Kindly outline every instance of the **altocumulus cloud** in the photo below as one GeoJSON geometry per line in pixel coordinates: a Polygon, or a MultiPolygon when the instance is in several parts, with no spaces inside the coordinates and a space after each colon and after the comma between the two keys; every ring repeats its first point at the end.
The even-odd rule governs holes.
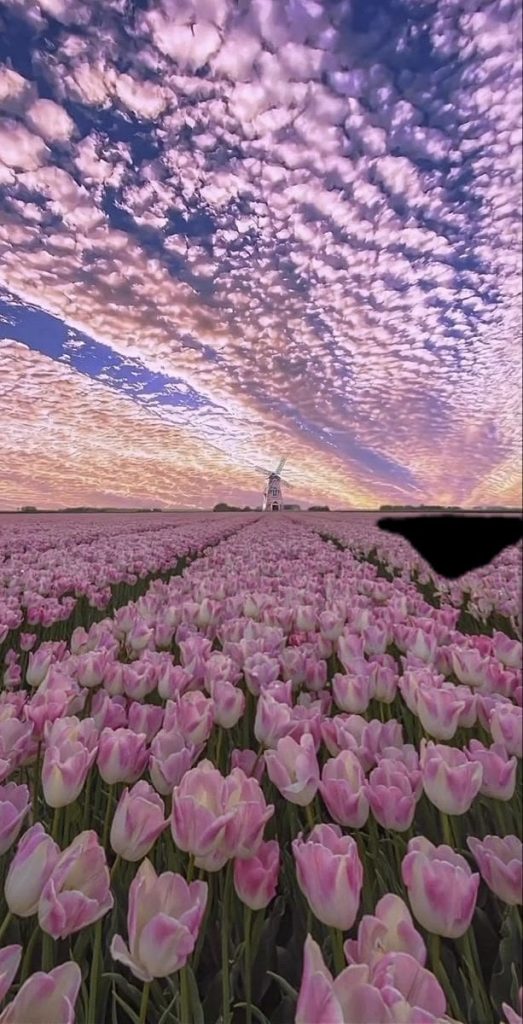
{"type": "Polygon", "coordinates": [[[389,501],[521,503],[521,265],[521,11],[515,0],[249,0],[159,0],[129,4],[119,0],[6,0],[0,3],[0,300],[2,296],[0,413],[3,441],[0,507],[23,501],[206,504],[227,494],[242,502],[254,500],[258,480],[249,467],[286,453],[298,500],[326,499],[334,506],[372,506],[389,501]]]}

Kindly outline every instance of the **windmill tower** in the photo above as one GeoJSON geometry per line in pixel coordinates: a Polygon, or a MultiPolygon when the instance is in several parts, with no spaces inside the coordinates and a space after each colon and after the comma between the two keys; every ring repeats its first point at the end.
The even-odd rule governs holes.
{"type": "Polygon", "coordinates": [[[281,480],[282,482],[281,472],[286,461],[286,459],[282,457],[275,471],[268,471],[260,467],[255,467],[257,471],[262,473],[266,478],[266,482],[263,494],[263,502],[262,507],[263,511],[280,511],[283,507],[283,499],[281,487],[281,480]]]}

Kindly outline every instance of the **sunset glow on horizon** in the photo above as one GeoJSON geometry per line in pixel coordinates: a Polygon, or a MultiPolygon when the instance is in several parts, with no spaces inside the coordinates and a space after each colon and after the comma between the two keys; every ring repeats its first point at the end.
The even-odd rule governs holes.
{"type": "Polygon", "coordinates": [[[522,505],[521,146],[521,5],[513,0],[143,0],[0,0],[0,510],[23,506],[208,507],[220,502],[259,506],[264,480],[254,467],[274,468],[286,456],[284,501],[364,509],[387,504],[522,505]]]}

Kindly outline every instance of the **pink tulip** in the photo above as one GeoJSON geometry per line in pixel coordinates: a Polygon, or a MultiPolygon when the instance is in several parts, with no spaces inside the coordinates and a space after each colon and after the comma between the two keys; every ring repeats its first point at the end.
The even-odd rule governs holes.
{"type": "Polygon", "coordinates": [[[369,805],[364,790],[364,774],[360,763],[356,755],[348,750],[343,750],[334,758],[330,759],[324,764],[318,789],[333,820],[342,826],[361,829],[367,820],[369,811],[369,805]]]}
{"type": "Polygon", "coordinates": [[[463,752],[459,749],[422,740],[420,746],[420,764],[422,773],[423,787],[428,798],[443,813],[454,815],[466,813],[480,789],[483,777],[483,766],[477,762],[471,762],[463,752]]]}
{"type": "Polygon", "coordinates": [[[494,656],[505,666],[511,668],[520,668],[522,663],[522,642],[510,638],[504,633],[495,631],[492,638],[492,648],[494,656]]]}
{"type": "Polygon", "coordinates": [[[363,870],[355,840],[351,836],[343,835],[338,825],[321,824],[314,827],[306,842],[302,838],[302,832],[292,843],[298,883],[316,917],[323,923],[343,931],[352,927],[358,911],[363,880],[363,870]]]}
{"type": "Polygon", "coordinates": [[[481,764],[483,769],[483,777],[480,792],[486,796],[505,801],[511,800],[515,792],[517,765],[516,757],[509,758],[505,748],[502,744],[494,744],[487,749],[480,741],[472,739],[469,743],[469,748],[465,752],[470,760],[481,764]]]}
{"type": "Polygon", "coordinates": [[[180,665],[174,665],[170,664],[161,669],[158,680],[158,694],[165,700],[174,700],[183,694],[190,685],[191,679],[187,671],[180,665]]]}
{"type": "Polygon", "coordinates": [[[409,773],[415,773],[421,778],[418,752],[412,744],[405,744],[402,747],[390,746],[383,747],[377,754],[378,766],[384,758],[386,761],[396,761],[402,763],[407,769],[409,773]]]}
{"type": "Polygon", "coordinates": [[[38,687],[46,677],[53,660],[53,651],[41,645],[36,651],[29,654],[28,665],[26,673],[26,680],[28,685],[33,688],[38,687]]]}
{"type": "Polygon", "coordinates": [[[383,828],[401,832],[406,831],[412,823],[421,789],[419,772],[410,772],[400,761],[388,761],[384,757],[370,774],[368,782],[364,785],[364,791],[374,817],[383,828]]]}
{"type": "Polygon", "coordinates": [[[6,852],[16,839],[21,829],[23,821],[29,811],[30,803],[30,794],[27,786],[10,782],[4,785],[0,785],[0,855],[6,852]]]}
{"type": "Polygon", "coordinates": [[[424,967],[426,960],[426,946],[421,936],[415,929],[411,915],[406,905],[401,898],[389,892],[376,903],[374,915],[364,915],[359,924],[357,939],[345,941],[344,950],[348,963],[366,963],[371,969],[388,952],[407,952],[424,967]]]}
{"type": "Polygon", "coordinates": [[[91,689],[101,685],[108,667],[112,660],[108,651],[103,650],[90,651],[77,656],[74,668],[74,674],[80,685],[91,689]]]}
{"type": "Polygon", "coordinates": [[[361,746],[357,753],[365,772],[371,769],[382,757],[383,750],[391,746],[401,749],[403,745],[402,726],[394,718],[385,723],[374,719],[367,723],[361,737],[361,746]]]}
{"type": "Polygon", "coordinates": [[[324,610],[318,614],[318,624],[321,634],[328,639],[332,641],[337,640],[343,631],[344,623],[342,616],[338,612],[330,610],[324,610]]]}
{"type": "Polygon", "coordinates": [[[136,862],[146,856],[160,834],[168,826],[168,821],[164,819],[165,809],[163,800],[146,781],[142,780],[135,784],[131,790],[125,787],[114,814],[110,832],[110,844],[115,853],[127,861],[136,862]]]}
{"type": "Polygon", "coordinates": [[[183,967],[194,949],[206,906],[208,888],[206,882],[198,881],[188,884],[182,876],[168,871],[157,875],[150,861],[145,858],[129,888],[128,923],[129,947],[119,935],[114,935],[110,949],[112,957],[129,968],[136,977],[145,982],[170,976],[183,967]]]}
{"type": "Polygon", "coordinates": [[[510,703],[502,703],[498,701],[489,714],[489,726],[492,737],[495,742],[503,745],[509,754],[521,759],[523,751],[523,709],[510,703]]]}
{"type": "Polygon", "coordinates": [[[20,634],[20,649],[25,652],[32,650],[37,640],[37,635],[33,633],[29,633],[25,632],[20,634]]]}
{"type": "Polygon", "coordinates": [[[128,728],[137,733],[141,733],[145,734],[147,743],[151,743],[153,738],[161,728],[164,715],[164,707],[151,704],[144,704],[137,701],[133,701],[129,704],[128,711],[128,728]]]}
{"type": "Polygon", "coordinates": [[[11,913],[21,917],[29,917],[37,912],[39,900],[44,886],[48,880],[61,854],[60,848],[46,832],[41,823],[37,823],[24,833],[18,845],[16,853],[11,861],[5,882],[4,893],[7,905],[11,913]]]}
{"type": "Polygon", "coordinates": [[[322,721],[321,726],[321,734],[326,747],[331,756],[335,756],[343,749],[353,750],[359,757],[364,735],[368,725],[367,721],[360,715],[341,714],[322,721]]]}
{"type": "Polygon", "coordinates": [[[255,696],[260,695],[260,690],[272,682],[278,679],[280,668],[279,662],[276,658],[272,658],[262,653],[258,653],[246,658],[243,669],[246,683],[248,690],[255,696]]]}
{"type": "Polygon", "coordinates": [[[136,661],[132,664],[125,664],[122,683],[125,695],[131,700],[138,701],[143,701],[145,697],[156,689],[157,683],[157,674],[155,666],[148,662],[143,655],[142,660],[136,661]]]}
{"type": "Polygon", "coordinates": [[[65,938],[100,919],[113,907],[114,901],[110,888],[110,879],[104,851],[94,830],[79,833],[60,856],[43,888],[38,907],[38,918],[41,929],[51,935],[54,939],[65,938]]]}
{"type": "MultiPolygon", "coordinates": [[[[431,1014],[433,1020],[442,1017],[446,1009],[446,999],[443,990],[434,975],[420,964],[417,959],[405,952],[392,951],[380,958],[376,964],[371,976],[373,985],[383,993],[397,993],[396,999],[391,999],[391,1008],[394,1009],[394,1003],[399,1006],[403,1004],[431,1014]]],[[[421,1018],[412,1016],[411,1020],[421,1018]]]]}
{"type": "Polygon", "coordinates": [[[204,748],[187,745],[183,736],[176,728],[172,728],[167,731],[163,729],[158,732],[151,743],[149,765],[149,773],[155,789],[163,796],[171,795],[174,787],[178,785],[184,776],[204,748]]]}
{"type": "Polygon", "coordinates": [[[451,653],[451,657],[454,674],[460,682],[472,687],[476,687],[484,685],[488,678],[488,660],[479,650],[473,649],[461,649],[454,647],[451,653]]]}
{"type": "Polygon", "coordinates": [[[33,724],[34,735],[38,740],[43,737],[46,724],[55,721],[65,714],[70,698],[69,694],[64,690],[56,688],[45,691],[39,691],[32,696],[30,701],[24,707],[24,718],[33,724]]]}
{"type": "Polygon", "coordinates": [[[263,792],[257,780],[246,776],[240,768],[234,768],[225,779],[223,790],[224,805],[226,810],[234,810],[234,817],[228,822],[225,832],[225,842],[229,851],[229,857],[248,858],[255,854],[261,843],[265,825],[274,813],[274,805],[266,804],[263,792]]]}
{"type": "Polygon", "coordinates": [[[106,670],[103,682],[104,691],[112,697],[124,695],[124,682],[126,665],[120,662],[111,662],[108,666],[106,670]]]}
{"type": "Polygon", "coordinates": [[[291,710],[291,717],[289,723],[286,728],[285,735],[290,736],[298,742],[300,741],[301,737],[307,733],[312,736],[316,753],[318,752],[321,742],[321,722],[322,718],[320,708],[315,706],[310,707],[300,704],[296,704],[291,710]]]}
{"type": "Polygon", "coordinates": [[[17,768],[27,763],[36,753],[37,743],[33,734],[33,724],[28,721],[21,721],[17,716],[14,708],[8,707],[10,714],[0,719],[0,763],[5,762],[5,768],[0,777],[0,782],[17,768]]]}
{"type": "Polygon", "coordinates": [[[259,755],[254,751],[249,748],[241,749],[236,748],[232,750],[230,760],[231,769],[241,768],[246,776],[256,778],[258,782],[261,782],[265,771],[265,760],[263,755],[259,755]]]}
{"type": "Polygon", "coordinates": [[[23,950],[21,945],[14,944],[0,949],[0,1002],[2,1002],[11,986],[19,966],[23,950]]]}
{"type": "Polygon", "coordinates": [[[266,842],[262,842],[254,855],[246,859],[235,859],[234,864],[234,885],[237,896],[246,906],[255,911],[266,907],[275,896],[277,887],[280,863],[280,848],[277,839],[266,842]]]}
{"type": "Polygon", "coordinates": [[[127,702],[126,698],[118,695],[111,697],[104,689],[96,692],[92,700],[91,711],[92,718],[96,726],[98,734],[105,728],[115,729],[127,726],[127,702]]]}
{"type": "Polygon", "coordinates": [[[303,683],[304,687],[309,691],[314,693],[323,689],[327,682],[327,666],[326,661],[322,658],[311,657],[305,660],[305,671],[303,683]]]}
{"type": "Polygon", "coordinates": [[[389,953],[380,960],[373,971],[365,964],[355,964],[347,967],[334,979],[324,963],[320,948],[309,934],[305,943],[303,971],[294,1024],[388,1024],[397,1024],[401,1021],[407,1024],[441,1024],[440,1008],[446,1008],[444,995],[435,977],[407,953],[389,953]],[[440,1020],[428,1009],[429,1005],[437,1012],[440,1020]]]}
{"type": "Polygon", "coordinates": [[[411,653],[425,663],[433,663],[438,647],[438,641],[434,634],[430,635],[420,628],[413,628],[406,637],[407,651],[411,653]]]}
{"type": "Polygon", "coordinates": [[[139,779],[147,765],[149,757],[145,734],[137,734],[127,728],[120,728],[115,730],[104,728],[100,736],[97,761],[98,769],[102,778],[109,784],[120,782],[133,783],[139,779]]]}
{"type": "Polygon", "coordinates": [[[222,680],[221,682],[212,684],[211,695],[213,702],[213,714],[216,724],[225,729],[231,729],[239,721],[245,710],[245,696],[243,692],[231,683],[222,680]]]}
{"type": "Polygon", "coordinates": [[[387,625],[376,622],[364,627],[363,631],[364,645],[364,650],[366,655],[378,655],[384,653],[392,638],[392,633],[387,625]]]}
{"type": "Polygon", "coordinates": [[[361,664],[364,657],[364,641],[363,637],[355,633],[348,632],[346,627],[344,633],[340,635],[336,643],[337,654],[338,658],[346,672],[352,671],[355,664],[361,664]]]}
{"type": "Polygon", "coordinates": [[[201,691],[190,691],[185,693],[177,700],[167,702],[164,718],[163,729],[168,730],[174,727],[182,733],[187,744],[195,746],[206,743],[212,731],[214,723],[214,705],[212,699],[205,696],[201,691]]]}
{"type": "Polygon", "coordinates": [[[457,938],[463,935],[470,925],[474,911],[480,879],[479,874],[473,874],[466,860],[445,844],[437,847],[424,837],[418,837],[409,841],[408,851],[402,862],[402,878],[407,888],[410,904],[416,920],[429,932],[449,938],[457,938]]]}
{"type": "Polygon", "coordinates": [[[209,760],[204,760],[195,767],[186,772],[179,785],[175,787],[172,796],[171,830],[174,842],[181,850],[194,854],[196,866],[213,871],[220,870],[230,857],[229,847],[226,841],[226,828],[235,816],[236,810],[227,807],[225,797],[225,779],[209,760]]]}
{"type": "Polygon", "coordinates": [[[335,674],[332,679],[332,692],[335,703],[340,710],[352,714],[359,714],[365,712],[373,696],[373,690],[368,671],[359,673],[358,669],[353,668],[350,674],[335,674]]]}
{"type": "Polygon", "coordinates": [[[481,875],[488,886],[502,901],[510,905],[522,905],[522,895],[523,847],[520,839],[513,835],[503,837],[487,835],[482,841],[473,837],[467,838],[467,844],[473,855],[479,867],[481,875]]]}
{"type": "Polygon", "coordinates": [[[265,754],[265,761],[269,778],[287,800],[299,806],[305,806],[312,801],[318,788],[319,780],[319,767],[315,751],[314,740],[310,734],[304,734],[298,743],[292,737],[287,736],[279,740],[275,750],[267,750],[265,754]]]}
{"type": "Polygon", "coordinates": [[[0,1024],[45,1024],[52,1021],[52,1024],[75,1024],[75,1005],[81,985],[82,976],[79,966],[73,961],[68,961],[46,973],[38,971],[29,977],[20,988],[13,1001],[9,1003],[0,1015],[0,1024]]]}
{"type": "Polygon", "coordinates": [[[449,690],[422,684],[418,687],[416,705],[416,712],[425,731],[431,736],[439,740],[448,740],[454,736],[459,724],[460,717],[466,706],[465,702],[459,699],[453,687],[449,690]]]}
{"type": "Polygon", "coordinates": [[[153,631],[147,627],[146,623],[137,617],[132,624],[129,630],[127,631],[126,642],[127,647],[133,652],[137,653],[143,651],[150,643],[153,637],[153,631]]]}
{"type": "MultiPolygon", "coordinates": [[[[344,1024],[346,1019],[334,988],[335,983],[331,973],[325,965],[320,948],[309,934],[305,943],[302,978],[295,1015],[295,1024],[344,1024]]],[[[359,1020],[363,1023],[363,1019],[360,1014],[359,1020]]]]}
{"type": "Polygon", "coordinates": [[[374,698],[382,703],[391,704],[394,700],[397,692],[398,680],[398,676],[396,668],[388,665],[383,665],[377,662],[372,662],[369,673],[369,681],[374,694],[374,698]]]}
{"type": "Polygon", "coordinates": [[[48,805],[54,808],[63,807],[74,802],[82,790],[89,771],[96,757],[97,751],[96,746],[91,752],[80,742],[65,740],[58,744],[46,746],[42,767],[42,785],[44,797],[48,805]]]}
{"type": "Polygon", "coordinates": [[[260,694],[257,703],[254,727],[254,734],[257,741],[267,747],[275,748],[280,739],[284,737],[291,719],[291,708],[277,699],[268,691],[260,694]]]}

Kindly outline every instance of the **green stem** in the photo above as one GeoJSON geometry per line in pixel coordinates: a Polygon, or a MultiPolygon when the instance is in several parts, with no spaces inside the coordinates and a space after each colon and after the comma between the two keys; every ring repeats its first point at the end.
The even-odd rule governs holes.
{"type": "Polygon", "coordinates": [[[139,1015],[139,1024],[146,1024],[147,1012],[149,999],[150,987],[150,982],[145,982],[143,986],[139,1015]]]}
{"type": "Polygon", "coordinates": [[[94,769],[90,768],[87,778],[84,795],[84,810],[82,826],[82,830],[85,831],[88,827],[91,811],[92,813],[91,802],[91,792],[94,769]]]}
{"type": "Polygon", "coordinates": [[[46,932],[43,932],[42,951],[42,971],[49,972],[53,966],[53,959],[54,941],[50,935],[46,932]]]}
{"type": "Polygon", "coordinates": [[[217,742],[216,751],[216,765],[220,771],[221,752],[222,748],[223,736],[224,731],[222,727],[219,727],[217,742]]]}
{"type": "Polygon", "coordinates": [[[111,884],[113,884],[121,860],[120,855],[117,855],[110,872],[110,880],[111,884]]]}
{"type": "Polygon", "coordinates": [[[312,830],[314,827],[315,823],[313,809],[311,804],[307,804],[305,807],[305,812],[307,820],[308,827],[312,830]]]}
{"type": "Polygon", "coordinates": [[[244,908],[244,939],[245,943],[244,954],[245,974],[244,978],[246,1007],[246,1024],[252,1024],[252,989],[251,966],[251,928],[252,912],[251,908],[245,905],[244,908]]]}
{"type": "Polygon", "coordinates": [[[485,988],[483,981],[483,974],[478,951],[472,926],[469,927],[461,939],[463,954],[463,958],[466,964],[468,973],[472,987],[472,991],[481,1002],[483,1009],[482,1019],[488,1024],[492,1021],[492,1008],[489,996],[485,988]]]}
{"type": "Polygon", "coordinates": [[[90,983],[88,1018],[88,1024],[98,1024],[98,1019],[96,1015],[96,1009],[97,1001],[100,958],[102,941],[102,919],[96,922],[93,947],[90,983]]]}
{"type": "Polygon", "coordinates": [[[112,804],[113,802],[112,793],[110,789],[106,805],[103,828],[102,839],[102,845],[106,850],[109,837],[111,818],[112,804]]]}
{"type": "Polygon", "coordinates": [[[38,822],[38,800],[40,780],[41,754],[41,742],[38,743],[34,772],[32,800],[32,809],[33,823],[38,822]]]}
{"type": "Polygon", "coordinates": [[[54,810],[52,825],[52,830],[51,832],[53,840],[61,847],[61,828],[62,814],[63,808],[57,806],[54,810]]]}
{"type": "Polygon", "coordinates": [[[452,849],[454,849],[455,844],[451,821],[448,814],[440,812],[444,839],[444,843],[452,849]]]}
{"type": "Polygon", "coordinates": [[[187,879],[186,879],[189,884],[192,882],[194,875],[195,859],[193,854],[190,854],[189,857],[187,872],[187,879]]]}
{"type": "Polygon", "coordinates": [[[31,936],[24,954],[20,980],[21,985],[27,978],[31,972],[31,963],[35,945],[40,935],[40,930],[34,926],[31,936]]]}
{"type": "Polygon", "coordinates": [[[199,963],[206,932],[207,922],[210,916],[214,893],[214,875],[210,874],[208,878],[208,894],[204,916],[202,921],[193,958],[193,970],[196,975],[199,963]]]}
{"type": "Polygon", "coordinates": [[[180,969],[179,977],[180,987],[180,1024],[191,1024],[190,1002],[187,973],[187,969],[185,966],[180,969]]]}
{"type": "Polygon", "coordinates": [[[222,1024],[230,1024],[231,1020],[230,1013],[230,989],[229,966],[229,899],[230,893],[232,861],[229,861],[227,865],[223,887],[221,929],[221,948],[222,970],[222,1024]]]}
{"type": "Polygon", "coordinates": [[[333,954],[334,966],[336,975],[338,975],[345,969],[346,965],[343,949],[343,934],[341,930],[337,928],[331,927],[329,929],[333,954]]]}
{"type": "Polygon", "coordinates": [[[5,916],[1,926],[0,927],[0,939],[2,938],[10,923],[12,918],[12,915],[10,911],[8,911],[5,916]]]}

